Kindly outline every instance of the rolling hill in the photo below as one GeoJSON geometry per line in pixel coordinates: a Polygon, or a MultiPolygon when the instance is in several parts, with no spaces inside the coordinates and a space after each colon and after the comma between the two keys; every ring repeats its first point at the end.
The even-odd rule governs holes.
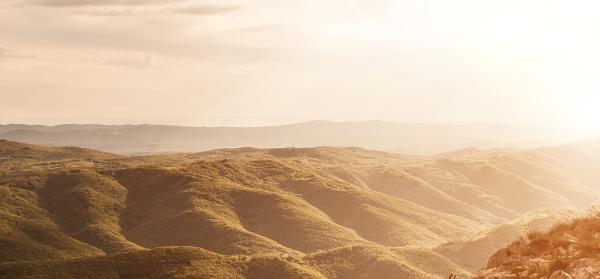
{"type": "Polygon", "coordinates": [[[544,226],[571,212],[552,208],[584,207],[596,200],[600,176],[593,167],[600,159],[597,149],[576,145],[530,150],[496,150],[448,153],[441,157],[409,156],[357,148],[324,147],[259,149],[255,148],[222,149],[196,153],[129,157],[80,148],[40,146],[0,140],[0,278],[117,278],[121,277],[182,278],[441,278],[453,273],[466,277],[484,263],[483,259],[519,236],[529,226],[544,226]]]}

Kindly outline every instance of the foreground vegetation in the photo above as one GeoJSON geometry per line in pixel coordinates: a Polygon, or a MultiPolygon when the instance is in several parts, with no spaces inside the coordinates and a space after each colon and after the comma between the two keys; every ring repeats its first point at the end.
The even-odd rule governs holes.
{"type": "Polygon", "coordinates": [[[486,268],[481,270],[477,278],[595,278],[600,275],[600,213],[592,213],[587,216],[560,223],[554,226],[548,232],[531,231],[507,247],[500,250],[491,257],[486,268]]]}

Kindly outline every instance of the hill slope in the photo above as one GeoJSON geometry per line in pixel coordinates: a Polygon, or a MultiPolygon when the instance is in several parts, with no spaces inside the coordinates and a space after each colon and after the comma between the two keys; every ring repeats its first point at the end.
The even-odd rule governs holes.
{"type": "MultiPolygon", "coordinates": [[[[507,150],[469,154],[449,158],[407,156],[355,148],[336,148],[332,147],[260,149],[250,148],[215,150],[201,153],[135,157],[126,157],[78,148],[46,147],[0,140],[0,274],[36,278],[48,270],[44,278],[57,278],[60,273],[94,277],[139,276],[201,278],[362,278],[441,278],[451,272],[467,276],[479,263],[467,261],[459,255],[483,247],[500,247],[510,241],[506,230],[516,234],[538,217],[501,225],[530,211],[549,206],[584,206],[593,200],[600,177],[589,165],[600,161],[599,152],[577,146],[522,151],[507,150]]],[[[472,259],[482,261],[485,253],[472,259]]]]}
{"type": "Polygon", "coordinates": [[[571,221],[558,224],[546,232],[536,231],[531,231],[523,237],[495,253],[488,262],[487,267],[480,271],[477,278],[586,278],[595,278],[600,275],[600,260],[597,255],[600,250],[600,223],[598,214],[593,214],[587,217],[577,218],[571,221]]]}
{"type": "Polygon", "coordinates": [[[433,249],[437,252],[445,256],[469,271],[475,273],[487,264],[488,259],[497,251],[503,248],[531,230],[541,231],[545,231],[555,224],[568,220],[576,216],[576,211],[568,209],[540,209],[528,213],[510,222],[496,226],[463,240],[447,243],[433,249]]]}
{"type": "Polygon", "coordinates": [[[384,279],[403,278],[436,278],[444,276],[446,272],[454,272],[464,276],[468,275],[449,262],[437,261],[434,254],[423,252],[419,256],[423,258],[432,258],[425,263],[436,264],[436,271],[429,273],[422,270],[413,262],[405,261],[404,257],[413,256],[403,251],[396,251],[374,246],[350,246],[329,251],[301,256],[282,256],[274,254],[267,254],[248,256],[223,256],[200,248],[186,247],[165,247],[142,251],[125,252],[108,256],[92,257],[74,260],[5,263],[0,265],[0,278],[161,278],[279,278],[322,279],[326,278],[339,279],[380,278],[384,279]]]}

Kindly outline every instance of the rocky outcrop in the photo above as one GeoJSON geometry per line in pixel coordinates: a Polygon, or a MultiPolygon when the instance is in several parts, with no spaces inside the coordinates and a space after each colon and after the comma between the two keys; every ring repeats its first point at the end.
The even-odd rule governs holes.
{"type": "Polygon", "coordinates": [[[558,225],[546,233],[532,232],[497,252],[489,259],[487,267],[481,270],[475,278],[480,279],[529,278],[564,279],[579,279],[600,278],[600,215],[596,214],[589,217],[575,219],[571,223],[558,225]]]}

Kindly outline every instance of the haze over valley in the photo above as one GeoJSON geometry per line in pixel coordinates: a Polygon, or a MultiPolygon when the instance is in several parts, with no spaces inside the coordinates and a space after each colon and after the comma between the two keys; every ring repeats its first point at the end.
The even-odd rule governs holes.
{"type": "Polygon", "coordinates": [[[340,122],[326,121],[312,121],[280,126],[248,127],[195,127],[156,125],[64,125],[54,126],[32,125],[0,125],[0,139],[4,139],[29,143],[59,146],[75,146],[84,147],[122,154],[152,154],[182,152],[195,152],[221,148],[250,147],[286,147],[349,146],[410,154],[431,155],[466,148],[511,148],[534,147],[554,144],[567,141],[564,137],[558,138],[550,136],[545,128],[540,127],[482,124],[459,125],[431,124],[417,124],[375,121],[340,122]]]}

